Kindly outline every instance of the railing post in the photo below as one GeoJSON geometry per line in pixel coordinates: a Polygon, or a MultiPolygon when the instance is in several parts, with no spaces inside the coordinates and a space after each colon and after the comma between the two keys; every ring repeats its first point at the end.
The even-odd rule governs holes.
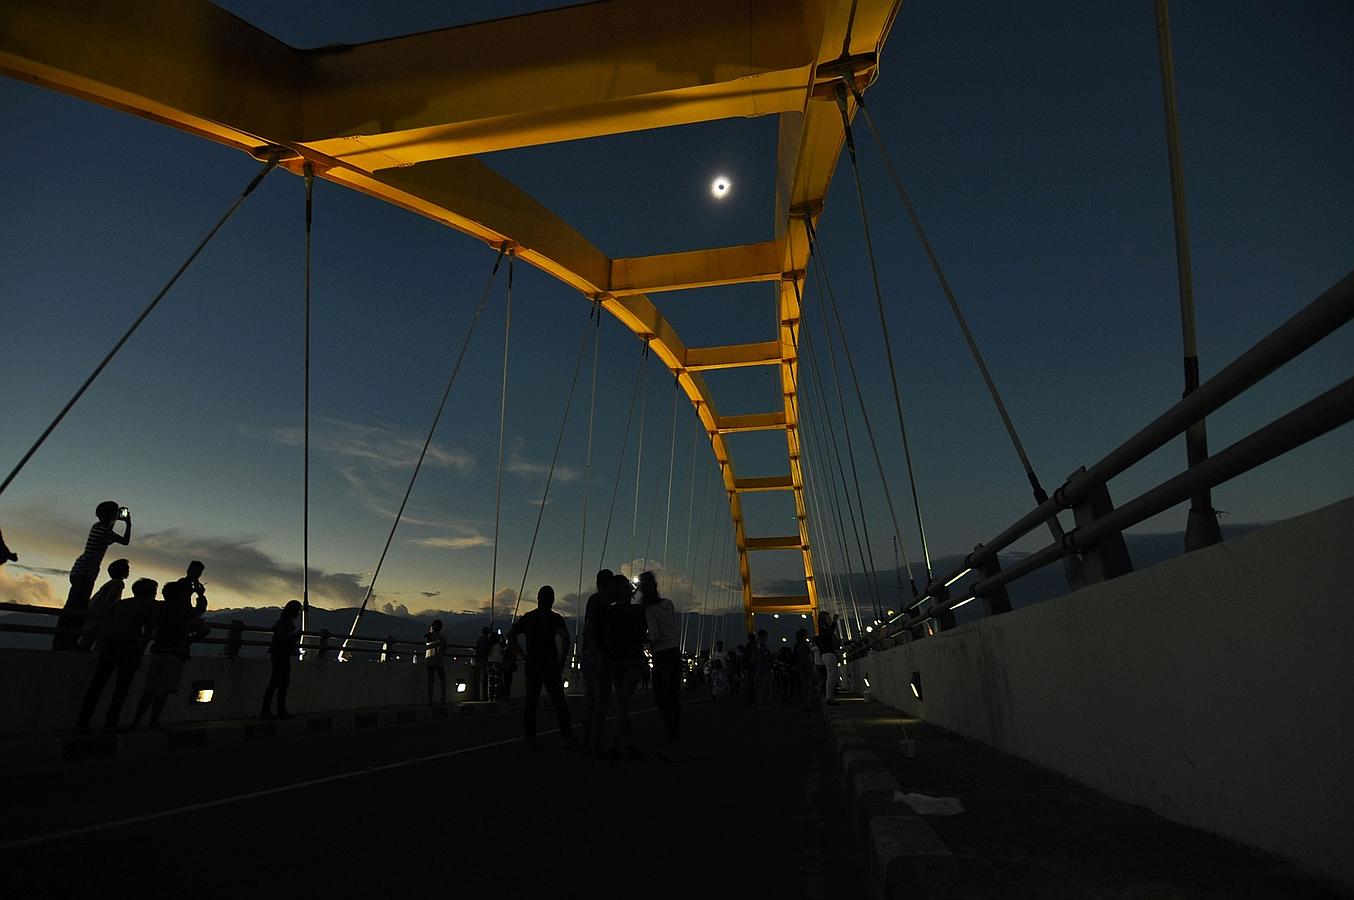
{"type": "Polygon", "coordinates": [[[322,629],[320,633],[320,640],[316,651],[317,659],[321,661],[326,661],[330,650],[331,636],[331,632],[327,629],[322,629]]]}
{"type": "MultiPolygon", "coordinates": [[[[985,615],[996,615],[1012,611],[1007,588],[1003,585],[997,588],[990,593],[981,597],[983,603],[985,615]]],[[[1001,568],[997,553],[979,567],[983,579],[991,578],[1000,573],[1001,568]]],[[[975,555],[985,545],[981,543],[974,548],[975,555]]]]}
{"type": "Polygon", "coordinates": [[[242,620],[235,619],[231,621],[223,651],[223,656],[227,658],[238,658],[242,647],[244,624],[242,620]]]}
{"type": "MultiPolygon", "coordinates": [[[[1083,553],[1088,584],[1112,579],[1134,571],[1122,533],[1117,532],[1106,537],[1083,553]]],[[[1105,484],[1101,483],[1087,491],[1085,498],[1072,507],[1077,528],[1081,528],[1112,512],[1115,508],[1105,484]]],[[[1069,478],[1075,477],[1086,470],[1082,467],[1069,478]]]]}
{"type": "Polygon", "coordinates": [[[381,653],[381,662],[392,662],[394,659],[394,650],[395,638],[391,635],[387,635],[383,643],[381,653]]]}
{"type": "MultiPolygon", "coordinates": [[[[936,614],[935,618],[940,630],[945,631],[954,628],[956,624],[954,613],[951,609],[944,609],[936,614]]],[[[948,588],[942,587],[932,595],[931,604],[933,608],[950,600],[950,593],[948,588]]]]}

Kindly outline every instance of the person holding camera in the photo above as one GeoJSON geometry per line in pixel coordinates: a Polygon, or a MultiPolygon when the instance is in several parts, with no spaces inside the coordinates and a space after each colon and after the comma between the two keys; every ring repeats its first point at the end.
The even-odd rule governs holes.
{"type": "Polygon", "coordinates": [[[115,501],[107,500],[98,504],[95,511],[97,521],[91,526],[83,553],[74,561],[69,578],[71,587],[63,609],[65,613],[58,618],[53,650],[79,650],[79,633],[107,548],[112,544],[129,545],[132,530],[130,512],[115,501]],[[123,533],[118,535],[113,526],[118,520],[126,523],[123,533]]]}

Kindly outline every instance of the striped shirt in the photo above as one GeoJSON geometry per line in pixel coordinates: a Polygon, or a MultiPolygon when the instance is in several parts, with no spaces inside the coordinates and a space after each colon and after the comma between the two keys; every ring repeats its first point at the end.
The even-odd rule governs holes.
{"type": "Polygon", "coordinates": [[[118,539],[113,529],[112,525],[96,522],[91,528],[83,553],[74,561],[70,576],[77,577],[97,578],[107,547],[118,539]]]}

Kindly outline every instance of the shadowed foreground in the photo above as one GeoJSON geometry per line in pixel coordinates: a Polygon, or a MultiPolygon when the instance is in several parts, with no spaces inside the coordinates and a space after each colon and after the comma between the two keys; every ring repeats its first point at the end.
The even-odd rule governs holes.
{"type": "MultiPolygon", "coordinates": [[[[687,756],[680,764],[594,760],[564,749],[558,733],[545,732],[539,752],[520,745],[520,705],[505,713],[391,728],[176,753],[153,758],[53,766],[8,778],[0,834],[6,878],[17,896],[95,892],[126,896],[277,894],[285,888],[311,894],[339,890],[343,896],[438,889],[459,894],[492,890],[507,896],[688,896],[697,891],[727,896],[742,888],[777,897],[859,896],[848,848],[839,836],[838,803],[831,777],[819,778],[810,718],[801,709],[764,711],[700,701],[684,705],[687,756]],[[102,828],[96,826],[141,816],[149,818],[102,828]]],[[[647,709],[634,718],[640,746],[661,747],[658,716],[647,709]]],[[[553,715],[543,706],[540,726],[553,729],[553,715]]]]}

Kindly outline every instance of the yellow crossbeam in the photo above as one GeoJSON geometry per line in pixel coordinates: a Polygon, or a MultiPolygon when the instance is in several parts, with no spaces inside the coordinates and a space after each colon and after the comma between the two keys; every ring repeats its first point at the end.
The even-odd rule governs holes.
{"type": "Polygon", "coordinates": [[[782,476],[754,477],[736,478],[734,482],[734,491],[740,493],[786,490],[794,490],[795,486],[788,475],[782,476]]]}
{"type": "Polygon", "coordinates": [[[786,424],[785,413],[779,412],[724,416],[718,418],[718,432],[723,434],[785,429],[786,424]]]}
{"type": "Polygon", "coordinates": [[[800,535],[796,535],[750,538],[745,539],[746,550],[798,550],[804,548],[800,535]]]}
{"type": "Polygon", "coordinates": [[[609,292],[615,296],[681,290],[753,282],[777,281],[781,276],[782,247],[774,240],[752,244],[672,253],[649,256],[612,259],[609,292]]]}
{"type": "Polygon", "coordinates": [[[693,371],[779,364],[782,358],[782,345],[777,341],[694,348],[686,348],[686,368],[693,371]]]}

